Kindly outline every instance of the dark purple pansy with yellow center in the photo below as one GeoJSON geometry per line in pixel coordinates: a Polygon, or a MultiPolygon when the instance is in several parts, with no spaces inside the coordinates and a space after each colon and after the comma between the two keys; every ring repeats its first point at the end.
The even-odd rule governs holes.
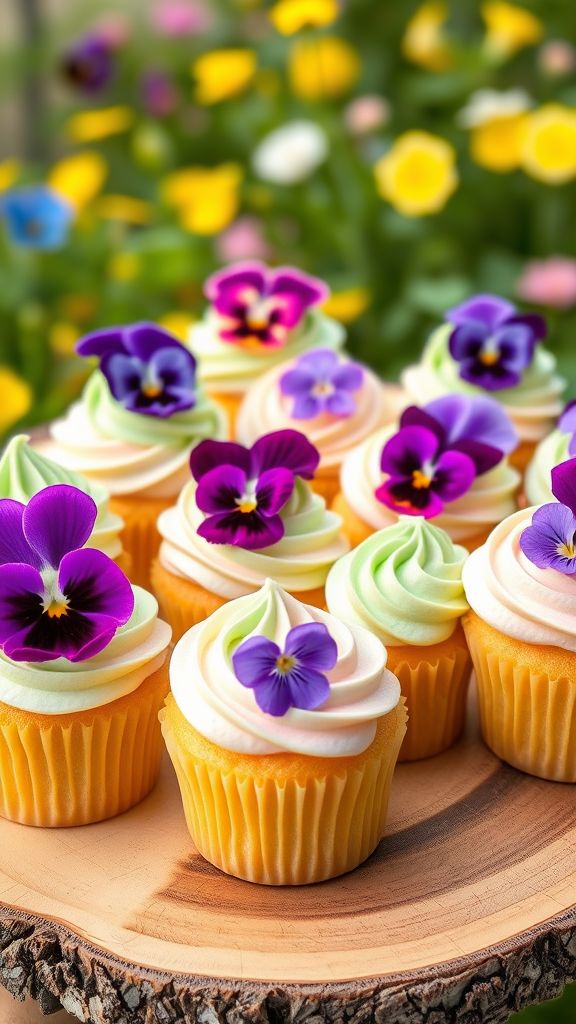
{"type": "Polygon", "coordinates": [[[283,374],[280,380],[280,389],[282,394],[293,398],[291,416],[296,419],[312,419],[324,413],[337,417],[346,417],[352,415],[357,407],[354,394],[361,387],[364,374],[363,368],[358,364],[350,360],[343,360],[332,350],[319,348],[306,353],[297,359],[292,368],[283,374]]]}
{"type": "Polygon", "coordinates": [[[520,537],[520,547],[528,559],[538,567],[543,569],[552,568],[566,575],[576,575],[576,457],[556,466],[552,471],[552,491],[558,502],[549,503],[537,508],[532,517],[531,525],[524,530],[520,537]]]}
{"type": "Polygon", "coordinates": [[[273,270],[258,262],[248,262],[235,265],[217,273],[206,281],[205,293],[217,315],[218,335],[224,341],[235,344],[254,345],[260,347],[281,347],[287,343],[291,331],[299,325],[308,310],[328,297],[328,287],[321,281],[294,268],[282,267],[273,270]]]}
{"type": "Polygon", "coordinates": [[[481,396],[448,395],[422,407],[412,406],[405,410],[400,419],[400,429],[385,444],[381,457],[381,469],[388,476],[375,493],[378,500],[399,514],[420,515],[431,518],[439,514],[446,503],[454,501],[468,491],[477,476],[487,472],[500,462],[505,455],[516,447],[518,438],[506,413],[495,400],[481,396]]]}
{"type": "Polygon", "coordinates": [[[282,430],[262,436],[250,449],[233,442],[203,441],[193,449],[190,459],[191,473],[197,482],[196,503],[206,517],[197,530],[198,534],[211,543],[232,545],[252,550],[268,547],[281,539],[284,534],[284,524],[279,513],[292,495],[296,477],[312,479],[319,461],[319,452],[299,431],[282,430]]]}
{"type": "Polygon", "coordinates": [[[576,399],[568,403],[561,416],[558,422],[559,429],[564,433],[571,435],[568,447],[568,451],[570,455],[576,455],[576,399]]]}
{"type": "Polygon", "coordinates": [[[326,626],[320,623],[308,623],[292,627],[287,634],[283,651],[274,641],[264,636],[253,636],[241,643],[232,654],[232,661],[235,674],[241,685],[252,689],[259,708],[266,713],[278,717],[284,715],[291,707],[306,710],[313,710],[326,702],[330,693],[330,685],[325,673],[335,666],[337,659],[337,647],[326,626]]]}
{"type": "Polygon", "coordinates": [[[83,548],[92,531],[97,513],[96,503],[87,494],[69,485],[52,485],[37,493],[26,506],[11,499],[0,499],[0,645],[5,655],[15,661],[42,662],[64,657],[73,662],[85,660],[96,655],[109,644],[119,627],[127,622],[133,611],[134,597],[131,585],[119,567],[100,550],[83,548]]]}
{"type": "Polygon", "coordinates": [[[545,319],[537,314],[519,314],[514,305],[495,295],[479,294],[447,312],[446,319],[455,325],[449,339],[449,350],[452,357],[459,365],[459,374],[462,379],[490,391],[502,390],[517,385],[533,358],[536,345],[547,333],[545,319]]]}
{"type": "Polygon", "coordinates": [[[144,322],[126,326],[99,330],[84,337],[75,347],[80,356],[96,356],[114,398],[130,411],[146,415],[166,418],[191,408],[196,404],[196,360],[190,351],[170,333],[153,323],[144,322]]]}

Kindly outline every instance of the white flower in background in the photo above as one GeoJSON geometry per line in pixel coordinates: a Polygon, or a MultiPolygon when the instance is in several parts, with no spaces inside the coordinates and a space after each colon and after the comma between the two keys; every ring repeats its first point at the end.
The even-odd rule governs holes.
{"type": "Polygon", "coordinates": [[[457,115],[458,124],[464,128],[473,128],[491,121],[513,117],[530,109],[533,105],[532,99],[524,90],[516,89],[501,91],[486,89],[481,89],[471,95],[467,104],[457,115]]]}
{"type": "Polygon", "coordinates": [[[267,135],[259,144],[253,153],[252,164],[255,173],[264,180],[275,183],[288,185],[300,182],[309,177],[326,158],[328,154],[328,140],[323,130],[314,121],[298,120],[286,124],[267,135]]]}

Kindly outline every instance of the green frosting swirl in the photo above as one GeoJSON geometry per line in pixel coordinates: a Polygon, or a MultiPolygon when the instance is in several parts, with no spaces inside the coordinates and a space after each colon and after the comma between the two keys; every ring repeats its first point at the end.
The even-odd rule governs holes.
{"type": "Polygon", "coordinates": [[[326,594],[329,611],[346,622],[366,627],[388,645],[427,646],[442,642],[451,636],[460,618],[468,609],[461,578],[463,566],[468,554],[465,548],[455,545],[444,531],[423,518],[402,516],[395,524],[383,529],[369,538],[332,567],[326,585],[326,594]]]}

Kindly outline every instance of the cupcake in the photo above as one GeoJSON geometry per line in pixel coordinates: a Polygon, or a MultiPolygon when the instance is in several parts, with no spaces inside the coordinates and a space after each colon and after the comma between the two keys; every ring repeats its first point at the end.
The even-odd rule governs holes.
{"type": "Polygon", "coordinates": [[[114,816],[139,802],[152,789],[158,773],[162,744],[157,718],[168,689],[166,655],[171,636],[169,627],[157,619],[158,604],[151,594],[132,586],[119,567],[100,550],[83,546],[88,542],[98,513],[95,501],[84,492],[64,484],[43,488],[25,505],[11,499],[0,499],[0,815],[23,824],[50,827],[80,825],[114,816]]]}
{"type": "Polygon", "coordinates": [[[248,390],[239,410],[236,425],[236,437],[242,444],[251,445],[262,434],[273,430],[290,428],[303,429],[320,454],[320,463],[311,486],[330,503],[338,493],[340,468],[346,454],[377,430],[395,419],[394,407],[388,399],[388,390],[370,370],[330,349],[313,350],[271,369],[256,380],[248,390]]]}
{"type": "Polygon", "coordinates": [[[559,420],[557,426],[537,447],[533,457],[526,470],[524,482],[524,489],[528,505],[537,505],[552,501],[553,497],[551,486],[551,472],[554,467],[576,455],[576,402],[570,402],[559,420]]]}
{"type": "Polygon", "coordinates": [[[408,712],[408,726],[399,757],[400,761],[416,760],[437,754],[454,744],[462,733],[465,721],[466,697],[470,673],[470,658],[460,619],[468,609],[462,582],[462,569],[469,551],[453,544],[447,534],[421,517],[400,517],[399,521],[371,536],[332,567],[326,585],[327,608],[334,616],[353,626],[362,626],[378,637],[387,648],[389,669],[398,677],[408,712]]]}
{"type": "Polygon", "coordinates": [[[344,461],[341,474],[341,491],[331,507],[343,517],[344,530],[354,547],[376,531],[395,523],[400,515],[418,515],[433,520],[454,542],[463,544],[470,550],[482,543],[493,526],[517,508],[516,496],[521,476],[509,465],[506,455],[515,448],[517,437],[505,411],[493,400],[486,397],[455,395],[435,400],[422,407],[408,407],[400,418],[399,428],[392,426],[379,431],[349,454],[344,461]]]}
{"type": "Polygon", "coordinates": [[[499,524],[484,546],[472,555],[464,567],[463,582],[471,611],[463,621],[477,679],[482,732],[485,742],[497,755],[515,767],[538,777],[561,782],[576,782],[576,458],[557,466],[552,472],[552,493],[558,500],[535,508],[523,509],[499,524]]]}
{"type": "Polygon", "coordinates": [[[445,394],[460,393],[470,395],[489,394],[500,403],[508,414],[518,434],[520,445],[511,459],[518,469],[524,469],[532,455],[536,444],[549,433],[562,410],[562,396],[566,383],[556,372],[556,358],[540,343],[546,334],[546,324],[541,316],[534,314],[520,314],[512,304],[495,295],[477,295],[446,313],[447,323],[436,329],[429,339],[419,363],[406,369],[401,378],[409,401],[427,402],[445,394]]]}
{"type": "Polygon", "coordinates": [[[171,505],[188,477],[188,463],[191,449],[203,438],[226,437],[225,414],[197,387],[195,359],[188,350],[169,333],[153,324],[142,323],[127,327],[107,329],[88,335],[76,346],[80,355],[98,357],[101,366],[89,379],[81,401],[73,406],[65,417],[52,424],[50,441],[37,447],[58,463],[105,487],[111,496],[111,510],[124,519],[123,542],[132,559],[132,580],[139,585],[149,586],[149,568],[160,542],[155,522],[161,511],[171,505]]]}
{"type": "Polygon", "coordinates": [[[396,677],[386,667],[386,650],[378,639],[361,627],[344,625],[331,615],[290,597],[278,584],[268,579],[259,591],[227,604],[185,634],[175,648],[170,667],[171,691],[161,716],[163,734],[178,778],[188,827],[197,850],[210,862],[231,875],[254,882],[276,885],[311,884],[352,870],[371,854],[383,835],[392,776],[405,729],[406,715],[396,677]]]}
{"type": "Polygon", "coordinates": [[[325,607],[324,585],[330,566],[350,548],[341,530],[341,517],[326,509],[325,500],[311,490],[309,484],[319,461],[318,452],[302,434],[288,429],[263,436],[249,449],[235,443],[203,441],[192,453],[190,462],[193,479],[184,487],[177,504],[160,515],[158,527],[163,540],[152,570],[152,583],[162,611],[173,628],[176,638],[228,601],[257,591],[268,576],[274,578],[283,588],[310,604],[325,607]]]}
{"type": "Polygon", "coordinates": [[[94,527],[85,545],[102,551],[110,558],[117,562],[126,574],[130,575],[130,560],[122,545],[121,534],[124,524],[121,518],[110,511],[109,495],[102,486],[60,466],[31,447],[28,435],[18,435],[9,442],[0,458],[0,498],[10,498],[26,505],[33,496],[46,487],[55,484],[67,484],[83,491],[93,499],[98,509],[94,527]]]}
{"type": "Polygon", "coordinates": [[[327,286],[319,280],[290,267],[270,269],[260,262],[237,263],[213,275],[206,283],[205,294],[210,304],[203,320],[192,327],[190,345],[199,360],[200,378],[209,394],[228,410],[232,433],[238,408],[248,388],[267,370],[312,348],[340,349],[344,345],[345,333],[341,324],[323,314],[319,307],[329,294],[327,286]]]}

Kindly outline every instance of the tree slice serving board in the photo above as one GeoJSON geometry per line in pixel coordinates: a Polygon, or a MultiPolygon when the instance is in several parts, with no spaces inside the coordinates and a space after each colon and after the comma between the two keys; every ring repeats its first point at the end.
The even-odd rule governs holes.
{"type": "Polygon", "coordinates": [[[0,820],[0,980],[15,996],[33,995],[48,1013],[62,1005],[81,1019],[99,1024],[256,1022],[379,1021],[393,1024],[506,1021],[513,1010],[555,995],[576,973],[576,787],[535,780],[501,763],[483,745],[473,722],[464,740],[448,753],[427,761],[399,766],[395,779],[387,836],[367,864],[341,879],[302,888],[267,888],[228,878],[198,856],[186,831],[176,782],[168,761],[153,794],[132,812],[92,827],[40,831],[0,820]]]}

